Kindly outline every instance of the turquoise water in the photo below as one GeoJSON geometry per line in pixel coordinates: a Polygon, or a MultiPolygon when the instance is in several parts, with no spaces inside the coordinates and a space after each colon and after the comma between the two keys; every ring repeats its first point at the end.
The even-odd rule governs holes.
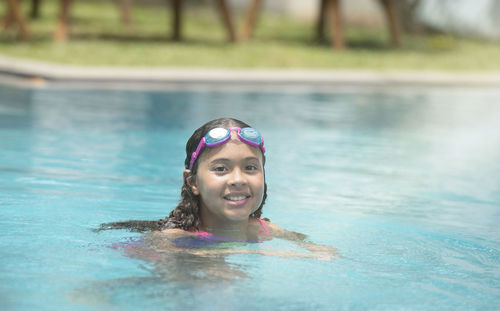
{"type": "MultiPolygon", "coordinates": [[[[244,91],[159,91],[60,89],[52,88],[32,89],[0,86],[0,310],[139,310],[175,310],[193,308],[216,310],[498,310],[500,298],[500,91],[480,89],[351,90],[347,92],[325,92],[281,89],[274,92],[244,91]],[[138,243],[141,234],[120,230],[97,233],[90,231],[104,222],[133,219],[158,219],[166,216],[179,199],[185,141],[201,123],[220,116],[232,116],[246,121],[263,132],[267,149],[266,175],[270,194],[262,215],[288,229],[308,234],[311,241],[337,247],[343,258],[326,261],[270,257],[253,254],[230,255],[223,260],[203,261],[180,257],[168,262],[153,262],[130,257],[115,245],[138,243]],[[209,279],[199,272],[209,268],[241,275],[234,280],[209,279]]],[[[247,246],[251,248],[301,250],[288,242],[277,240],[247,246]]]]}

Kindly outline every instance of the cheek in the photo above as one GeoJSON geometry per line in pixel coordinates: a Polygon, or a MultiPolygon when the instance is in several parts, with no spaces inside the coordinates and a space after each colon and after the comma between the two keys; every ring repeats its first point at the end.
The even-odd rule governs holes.
{"type": "Polygon", "coordinates": [[[204,178],[202,182],[200,183],[199,184],[199,190],[200,194],[208,196],[218,195],[222,190],[223,184],[218,179],[214,178],[204,178]]]}
{"type": "Polygon", "coordinates": [[[258,196],[256,196],[257,199],[255,203],[255,206],[253,206],[251,213],[253,213],[258,210],[258,209],[261,205],[264,197],[265,189],[265,184],[263,180],[257,189],[259,190],[255,190],[258,192],[258,196]]]}
{"type": "Polygon", "coordinates": [[[263,178],[257,181],[255,185],[257,190],[259,194],[259,201],[261,202],[264,195],[265,189],[265,182],[263,178]]]}

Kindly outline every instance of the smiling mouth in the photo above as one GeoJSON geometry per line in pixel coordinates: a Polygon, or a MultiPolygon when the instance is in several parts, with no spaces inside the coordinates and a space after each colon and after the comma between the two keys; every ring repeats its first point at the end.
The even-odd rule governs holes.
{"type": "Polygon", "coordinates": [[[241,194],[237,194],[231,195],[232,194],[224,196],[224,200],[225,199],[229,201],[237,202],[242,201],[249,198],[250,197],[249,195],[241,194]]]}

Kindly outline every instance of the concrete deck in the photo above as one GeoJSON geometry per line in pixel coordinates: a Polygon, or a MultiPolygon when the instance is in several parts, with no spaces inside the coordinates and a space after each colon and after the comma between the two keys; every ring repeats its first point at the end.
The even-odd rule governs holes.
{"type": "Polygon", "coordinates": [[[277,86],[313,86],[330,88],[345,87],[428,87],[475,87],[500,88],[500,72],[473,73],[414,71],[374,71],[332,70],[264,69],[235,70],[227,69],[189,69],[167,68],[141,68],[133,67],[129,68],[111,67],[84,67],[53,64],[12,58],[0,56],[0,81],[19,85],[34,86],[74,87],[89,86],[101,88],[128,87],[139,86],[143,88],[162,88],[172,86],[178,87],[197,86],[221,86],[225,87],[246,86],[260,87],[277,86]]]}

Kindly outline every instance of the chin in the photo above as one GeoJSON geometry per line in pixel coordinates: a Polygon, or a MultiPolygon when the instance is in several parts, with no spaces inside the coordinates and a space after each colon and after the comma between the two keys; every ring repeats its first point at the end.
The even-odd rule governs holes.
{"type": "Polygon", "coordinates": [[[252,210],[250,209],[233,210],[235,209],[226,211],[225,215],[228,220],[235,221],[242,221],[247,220],[252,212],[252,210]]]}

